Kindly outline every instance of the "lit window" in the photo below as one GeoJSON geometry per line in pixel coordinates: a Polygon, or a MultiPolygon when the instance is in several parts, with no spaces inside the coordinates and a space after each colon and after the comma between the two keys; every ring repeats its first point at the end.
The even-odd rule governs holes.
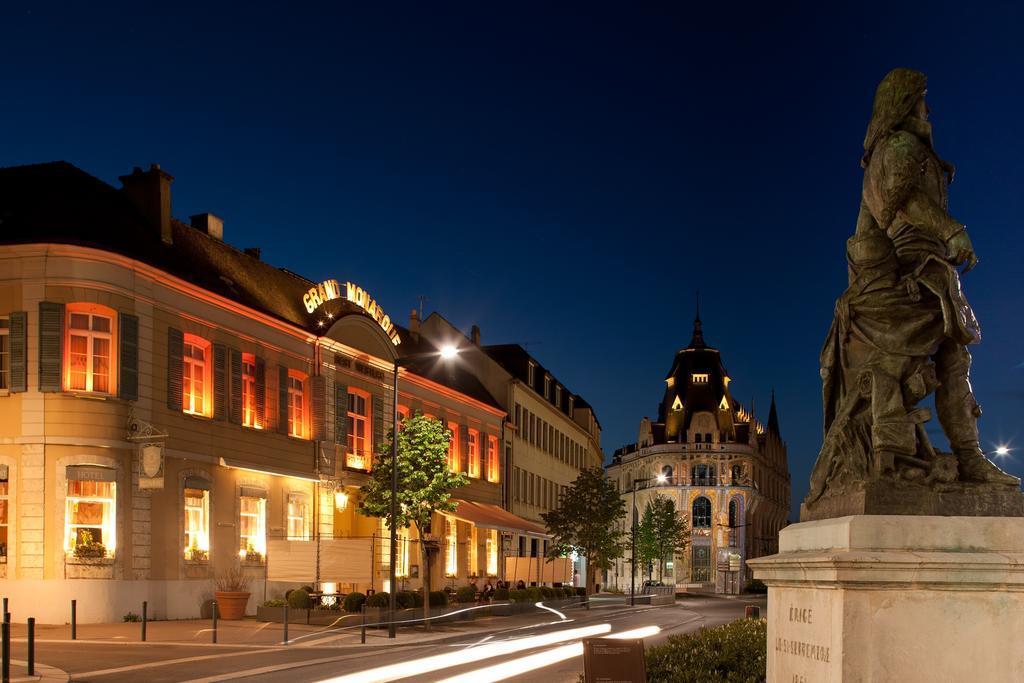
{"type": "Polygon", "coordinates": [[[480,452],[480,436],[478,431],[474,429],[470,429],[468,433],[468,476],[475,478],[479,478],[481,473],[480,452]]]}
{"type": "Polygon", "coordinates": [[[187,560],[205,560],[209,558],[210,545],[209,540],[209,490],[195,488],[185,488],[184,495],[185,528],[184,533],[184,555],[187,560]]]}
{"type": "Polygon", "coordinates": [[[66,390],[103,393],[113,393],[113,321],[116,317],[110,309],[90,304],[72,304],[67,307],[66,353],[67,357],[65,384],[66,390]]]}
{"type": "MultiPolygon", "coordinates": [[[[10,388],[9,342],[9,319],[4,317],[0,319],[0,390],[6,390],[10,388]]],[[[4,540],[3,544],[6,549],[6,540],[4,540]]]]}
{"type": "Polygon", "coordinates": [[[311,536],[311,529],[308,497],[302,494],[289,494],[287,501],[287,540],[309,540],[311,536]]]}
{"type": "Polygon", "coordinates": [[[240,499],[240,535],[239,556],[250,561],[263,561],[266,551],[266,540],[265,511],[266,499],[258,496],[242,495],[240,499]]]}
{"type": "Polygon", "coordinates": [[[263,427],[259,422],[258,418],[256,398],[256,360],[254,354],[244,353],[242,357],[242,425],[258,429],[263,427]]]}
{"type": "Polygon", "coordinates": [[[694,500],[692,508],[692,528],[711,528],[711,504],[708,498],[701,496],[694,500]]]}
{"type": "Polygon", "coordinates": [[[693,373],[692,376],[692,382],[695,384],[701,384],[708,383],[709,379],[708,373],[693,373]]]}
{"type": "Polygon", "coordinates": [[[206,416],[211,414],[211,402],[208,397],[212,386],[211,377],[212,365],[209,361],[210,343],[192,335],[185,335],[184,339],[183,378],[183,411],[190,414],[206,416]]]}
{"type": "Polygon", "coordinates": [[[497,576],[498,572],[498,531],[493,529],[488,531],[488,535],[486,541],[486,571],[488,576],[497,576]]]}
{"type": "Polygon", "coordinates": [[[498,453],[498,441],[496,436],[487,436],[487,456],[486,465],[487,481],[494,483],[498,483],[500,476],[498,453]]]}
{"type": "Polygon", "coordinates": [[[478,531],[475,525],[472,525],[470,532],[470,539],[468,551],[468,574],[475,574],[479,572],[478,555],[478,531]]]}
{"type": "Polygon", "coordinates": [[[535,372],[535,365],[531,360],[528,363],[527,384],[532,388],[534,386],[535,372]]]}
{"type": "Polygon", "coordinates": [[[348,422],[347,429],[348,451],[346,462],[348,467],[356,469],[369,470],[371,459],[369,431],[369,395],[359,390],[350,389],[348,396],[348,422]]]}
{"type": "Polygon", "coordinates": [[[446,576],[451,577],[457,576],[458,572],[458,553],[457,524],[456,520],[446,516],[446,534],[447,538],[446,547],[446,576]]]}
{"type": "Polygon", "coordinates": [[[555,392],[555,405],[560,407],[562,402],[562,388],[560,385],[556,385],[555,392]]]}
{"type": "MultiPolygon", "coordinates": [[[[398,551],[398,555],[396,559],[396,577],[401,578],[407,578],[409,573],[409,538],[407,529],[399,528],[396,535],[396,539],[398,551]]],[[[385,518],[381,518],[380,529],[382,556],[381,564],[385,567],[390,567],[390,531],[385,518]]]]}
{"type": "Polygon", "coordinates": [[[449,449],[448,462],[450,471],[456,473],[460,471],[460,466],[461,462],[459,448],[459,427],[457,423],[453,422],[449,422],[448,427],[451,433],[451,437],[449,449]]]}
{"type": "Polygon", "coordinates": [[[308,417],[305,402],[305,375],[294,371],[289,371],[288,378],[288,435],[299,438],[306,438],[306,422],[308,417]]]}
{"type": "Polygon", "coordinates": [[[66,502],[65,540],[65,552],[74,553],[79,546],[84,547],[78,553],[99,557],[113,556],[116,545],[115,516],[115,483],[111,481],[77,480],[69,478],[66,502]]]}
{"type": "Polygon", "coordinates": [[[403,405],[399,405],[398,410],[398,427],[399,431],[400,431],[405,420],[409,419],[409,408],[403,405]]]}
{"type": "Polygon", "coordinates": [[[7,563],[8,545],[9,502],[9,485],[6,466],[4,467],[2,475],[0,478],[0,563],[7,563]]]}

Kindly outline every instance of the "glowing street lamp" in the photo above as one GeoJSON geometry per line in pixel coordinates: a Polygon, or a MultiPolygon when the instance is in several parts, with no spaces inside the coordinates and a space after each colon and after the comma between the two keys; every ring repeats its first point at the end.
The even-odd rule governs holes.
{"type": "Polygon", "coordinates": [[[995,455],[1000,456],[1005,456],[1009,455],[1011,450],[1008,446],[1004,445],[999,445],[995,450],[995,455]]]}

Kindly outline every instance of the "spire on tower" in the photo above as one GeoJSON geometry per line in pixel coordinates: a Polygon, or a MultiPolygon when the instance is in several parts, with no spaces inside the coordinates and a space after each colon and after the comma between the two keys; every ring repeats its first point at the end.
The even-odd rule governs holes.
{"type": "Polygon", "coordinates": [[[693,325],[693,335],[688,348],[695,349],[699,349],[708,348],[704,339],[702,331],[702,323],[700,317],[700,307],[699,290],[696,291],[696,313],[693,325]]]}
{"type": "Polygon", "coordinates": [[[768,420],[768,430],[776,435],[781,437],[777,413],[774,388],[772,388],[772,394],[770,410],[768,420]]]}

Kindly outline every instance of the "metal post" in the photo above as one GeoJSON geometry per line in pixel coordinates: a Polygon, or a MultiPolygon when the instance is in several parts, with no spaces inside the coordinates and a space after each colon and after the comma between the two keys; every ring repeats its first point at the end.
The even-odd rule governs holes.
{"type": "Polygon", "coordinates": [[[636,486],[641,480],[633,480],[631,520],[632,525],[631,536],[632,549],[631,550],[631,580],[630,603],[631,607],[635,605],[635,596],[636,548],[637,519],[636,498],[636,486]]]}
{"type": "Polygon", "coordinates": [[[35,675],[34,661],[35,655],[35,646],[34,642],[35,628],[35,618],[30,616],[27,620],[27,673],[30,677],[35,675]]]}
{"type": "Polygon", "coordinates": [[[72,599],[71,604],[71,639],[76,641],[77,631],[77,600],[72,599]]]}
{"type": "Polygon", "coordinates": [[[397,548],[397,521],[398,469],[398,448],[397,437],[398,415],[398,390],[399,362],[397,358],[394,363],[393,382],[393,403],[392,458],[391,462],[392,470],[392,485],[390,519],[389,596],[389,618],[388,635],[389,639],[394,639],[396,635],[395,613],[396,609],[396,570],[397,548]]]}
{"type": "Polygon", "coordinates": [[[10,645],[10,623],[6,618],[0,626],[1,631],[0,634],[0,641],[2,641],[0,659],[2,659],[2,664],[0,664],[0,679],[2,679],[2,683],[9,683],[10,679],[10,658],[11,654],[10,645]]]}
{"type": "Polygon", "coordinates": [[[8,613],[9,599],[6,597],[3,598],[3,603],[2,608],[5,615],[8,613]]]}
{"type": "Polygon", "coordinates": [[[212,643],[217,644],[217,612],[218,608],[217,601],[213,599],[212,604],[212,643]]]}
{"type": "Polygon", "coordinates": [[[287,646],[289,641],[288,632],[288,606],[286,603],[283,608],[283,644],[287,646]]]}
{"type": "Polygon", "coordinates": [[[141,638],[142,642],[146,642],[147,620],[147,609],[148,605],[147,601],[143,601],[142,608],[142,615],[141,638]]]}
{"type": "Polygon", "coordinates": [[[361,643],[365,645],[366,639],[366,609],[364,604],[361,608],[362,615],[361,630],[361,643]]]}

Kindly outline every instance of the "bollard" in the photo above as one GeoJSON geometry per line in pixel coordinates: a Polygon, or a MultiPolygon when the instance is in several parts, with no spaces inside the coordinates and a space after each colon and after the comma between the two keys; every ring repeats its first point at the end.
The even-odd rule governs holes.
{"type": "Polygon", "coordinates": [[[283,644],[288,645],[289,638],[288,637],[288,613],[289,609],[287,604],[285,604],[283,610],[283,644]]]}
{"type": "Polygon", "coordinates": [[[9,603],[9,599],[6,597],[4,597],[2,603],[3,601],[2,610],[3,608],[3,613],[5,616],[8,612],[9,603]]]}
{"type": "Polygon", "coordinates": [[[9,683],[10,679],[10,659],[11,655],[10,642],[10,622],[5,619],[0,626],[0,642],[3,642],[0,646],[2,663],[0,663],[0,680],[4,683],[9,683]]]}
{"type": "Polygon", "coordinates": [[[147,627],[147,608],[148,604],[145,600],[142,605],[142,611],[141,634],[141,641],[146,643],[147,627]]]}
{"type": "Polygon", "coordinates": [[[77,600],[72,599],[71,604],[71,639],[76,641],[76,630],[77,622],[76,618],[77,610],[77,600]]]}
{"type": "Polygon", "coordinates": [[[366,639],[366,626],[365,603],[361,609],[362,613],[361,632],[361,643],[365,645],[366,639]]]}
{"type": "Polygon", "coordinates": [[[27,620],[27,670],[28,676],[35,676],[34,666],[35,650],[34,643],[35,621],[35,617],[29,617],[27,620]]]}
{"type": "Polygon", "coordinates": [[[217,644],[217,610],[218,608],[216,600],[212,600],[212,643],[217,644]]]}
{"type": "Polygon", "coordinates": [[[748,605],[745,609],[745,619],[760,619],[760,607],[753,605],[748,605]]]}

